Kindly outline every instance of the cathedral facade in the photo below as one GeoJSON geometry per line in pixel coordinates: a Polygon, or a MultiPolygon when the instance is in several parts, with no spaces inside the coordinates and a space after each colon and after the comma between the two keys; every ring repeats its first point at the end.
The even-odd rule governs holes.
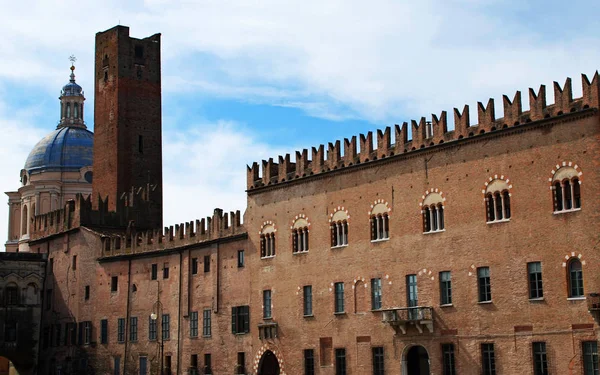
{"type": "MultiPolygon", "coordinates": [[[[63,90],[60,126],[36,146],[25,164],[18,193],[8,193],[11,209],[7,251],[38,255],[46,264],[35,300],[25,286],[18,300],[8,296],[5,282],[0,300],[4,305],[38,309],[39,339],[29,342],[39,353],[34,369],[21,368],[22,373],[57,374],[230,374],[287,375],[562,374],[598,374],[598,324],[600,281],[598,243],[600,200],[593,186],[600,186],[600,76],[582,77],[583,97],[573,98],[571,80],[554,85],[554,104],[547,104],[545,86],[529,91],[529,110],[523,111],[521,93],[503,99],[503,117],[497,119],[493,100],[478,105],[477,125],[470,122],[468,106],[454,112],[454,130],[448,130],[447,112],[377,131],[299,151],[247,167],[247,206],[244,213],[215,210],[211,217],[162,228],[162,188],[160,34],[143,39],[130,38],[128,27],[118,26],[96,35],[94,136],[86,130],[82,120],[84,94],[73,78],[63,90]],[[62,146],[58,160],[51,152],[62,146]]],[[[19,363],[6,348],[6,327],[0,355],[19,363]]]]}

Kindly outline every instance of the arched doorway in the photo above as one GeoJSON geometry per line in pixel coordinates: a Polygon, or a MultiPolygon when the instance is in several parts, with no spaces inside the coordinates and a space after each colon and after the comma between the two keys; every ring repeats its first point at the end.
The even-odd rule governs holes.
{"type": "Polygon", "coordinates": [[[280,375],[280,369],[278,361],[275,355],[272,351],[268,350],[262,355],[260,360],[259,365],[258,375],[280,375]]]}
{"type": "Polygon", "coordinates": [[[429,362],[429,357],[427,352],[424,346],[416,345],[411,347],[405,352],[404,357],[402,363],[402,375],[430,375],[429,362]]]}

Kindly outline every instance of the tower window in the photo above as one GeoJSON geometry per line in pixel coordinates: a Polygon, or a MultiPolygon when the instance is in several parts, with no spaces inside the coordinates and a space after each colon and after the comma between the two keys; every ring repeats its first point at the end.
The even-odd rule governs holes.
{"type": "Polygon", "coordinates": [[[144,51],[143,46],[135,46],[135,57],[138,58],[143,58],[144,51]]]}

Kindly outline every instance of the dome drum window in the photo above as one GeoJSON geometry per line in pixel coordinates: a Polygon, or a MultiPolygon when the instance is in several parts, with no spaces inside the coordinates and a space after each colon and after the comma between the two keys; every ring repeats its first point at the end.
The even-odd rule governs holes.
{"type": "Polygon", "coordinates": [[[553,176],[550,180],[553,197],[553,203],[554,213],[559,213],[575,211],[581,209],[581,194],[580,189],[581,181],[580,177],[582,172],[578,172],[578,165],[572,166],[571,162],[568,163],[564,162],[562,167],[557,166],[557,170],[552,172],[553,176]]]}

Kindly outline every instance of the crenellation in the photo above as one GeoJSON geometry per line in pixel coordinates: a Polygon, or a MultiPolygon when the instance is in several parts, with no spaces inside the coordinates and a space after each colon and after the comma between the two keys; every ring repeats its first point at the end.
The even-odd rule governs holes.
{"type": "Polygon", "coordinates": [[[563,87],[561,88],[558,82],[554,81],[553,86],[554,84],[555,105],[555,111],[554,115],[560,115],[565,113],[569,113],[571,108],[571,103],[573,102],[572,87],[572,82],[570,77],[567,78],[563,87]]]}
{"type": "Polygon", "coordinates": [[[370,130],[365,137],[365,135],[360,133],[359,140],[360,151],[359,156],[359,161],[362,163],[370,160],[371,155],[373,152],[373,134],[370,130]]]}
{"type": "Polygon", "coordinates": [[[491,131],[492,127],[494,127],[495,120],[495,109],[494,98],[489,98],[488,102],[486,107],[483,106],[482,102],[478,102],[477,106],[478,114],[478,129],[480,134],[491,131]]]}
{"type": "Polygon", "coordinates": [[[532,121],[536,121],[545,118],[547,112],[546,95],[546,86],[541,84],[537,93],[531,88],[529,88],[529,104],[530,108],[529,113],[529,119],[532,121]]]}
{"type": "Polygon", "coordinates": [[[470,122],[470,118],[469,105],[464,105],[462,113],[456,108],[454,108],[454,129],[455,127],[454,134],[457,139],[461,139],[467,137],[469,133],[470,122]]]}
{"type": "Polygon", "coordinates": [[[339,162],[340,164],[341,156],[340,142],[341,141],[337,140],[333,143],[331,141],[328,145],[327,156],[327,166],[329,170],[337,169],[339,162]]]}
{"type": "Polygon", "coordinates": [[[443,143],[447,141],[445,138],[448,132],[447,119],[447,111],[442,111],[439,118],[436,114],[432,114],[432,122],[433,140],[433,144],[443,143]]]}
{"type": "Polygon", "coordinates": [[[310,161],[308,158],[308,151],[307,149],[303,149],[300,153],[300,151],[296,151],[296,158],[295,169],[296,167],[295,173],[295,177],[302,177],[306,175],[306,171],[308,168],[310,161]]]}
{"type": "Polygon", "coordinates": [[[600,108],[600,77],[597,70],[591,80],[582,73],[582,82],[583,94],[581,98],[573,99],[571,78],[567,78],[563,87],[554,81],[555,104],[547,105],[546,86],[541,84],[537,92],[529,87],[529,111],[523,111],[521,90],[516,92],[512,100],[506,95],[502,96],[504,115],[500,118],[496,118],[494,98],[490,98],[485,106],[481,102],[477,102],[478,123],[471,125],[469,105],[465,105],[461,111],[454,107],[454,130],[448,131],[447,112],[443,111],[438,115],[433,114],[429,123],[424,116],[419,121],[411,120],[410,125],[413,139],[408,138],[408,122],[394,126],[395,134],[395,144],[391,144],[391,128],[377,129],[376,149],[373,145],[373,132],[359,135],[358,150],[355,136],[343,140],[343,156],[339,140],[328,144],[326,158],[324,146],[312,147],[312,159],[308,159],[308,150],[296,151],[296,162],[291,164],[289,154],[284,157],[279,156],[279,165],[271,159],[262,162],[262,177],[256,162],[247,167],[247,184],[248,190],[293,179],[304,177],[375,160],[465,138],[520,125],[590,108],[600,108]]]}
{"type": "Polygon", "coordinates": [[[344,139],[344,151],[343,162],[344,166],[354,165],[357,161],[357,139],[355,135],[349,139],[347,138],[344,139]]]}
{"type": "Polygon", "coordinates": [[[403,152],[407,152],[409,149],[407,146],[408,140],[408,131],[407,133],[408,123],[404,121],[402,125],[395,124],[395,145],[396,153],[398,154],[403,152]]]}
{"type": "Polygon", "coordinates": [[[411,120],[412,144],[412,149],[417,149],[425,147],[425,142],[427,138],[426,129],[427,126],[425,117],[421,117],[421,118],[418,124],[415,120],[411,120]]]}
{"type": "Polygon", "coordinates": [[[391,131],[390,127],[386,127],[383,131],[380,129],[377,130],[377,141],[376,158],[379,159],[384,157],[389,156],[391,144],[391,131]]]}
{"type": "Polygon", "coordinates": [[[583,96],[582,94],[584,108],[595,107],[600,107],[600,77],[598,71],[596,71],[591,82],[589,80],[586,74],[582,74],[582,80],[583,96]]]}
{"type": "MultiPolygon", "coordinates": [[[[521,91],[517,91],[512,101],[511,101],[507,95],[503,95],[503,106],[504,112],[503,123],[502,128],[517,125],[521,123],[521,117],[523,113],[522,108],[521,91]]],[[[497,128],[492,130],[499,129],[497,128]]]]}

